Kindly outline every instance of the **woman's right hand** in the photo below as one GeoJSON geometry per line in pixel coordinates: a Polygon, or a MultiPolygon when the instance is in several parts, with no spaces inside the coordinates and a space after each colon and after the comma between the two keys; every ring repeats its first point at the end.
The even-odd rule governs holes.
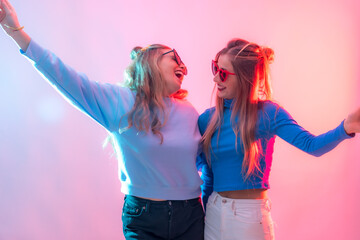
{"type": "Polygon", "coordinates": [[[31,38],[22,30],[23,28],[19,23],[15,10],[9,2],[8,0],[0,0],[0,24],[4,30],[9,36],[13,38],[20,48],[25,52],[27,49],[31,40],[31,38]]]}
{"type": "Polygon", "coordinates": [[[0,23],[5,32],[10,36],[19,29],[21,28],[21,24],[20,26],[15,10],[12,6],[8,1],[9,0],[0,0],[0,7],[1,9],[0,16],[0,23]],[[1,17],[2,18],[4,19],[1,20],[1,17]]]}

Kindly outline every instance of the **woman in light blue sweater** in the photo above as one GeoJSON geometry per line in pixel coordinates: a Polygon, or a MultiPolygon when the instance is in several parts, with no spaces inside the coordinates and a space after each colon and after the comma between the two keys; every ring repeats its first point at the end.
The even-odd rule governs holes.
{"type": "Polygon", "coordinates": [[[356,132],[360,132],[360,109],[353,113],[336,128],[319,136],[315,136],[299,126],[286,110],[271,101],[271,92],[269,80],[269,64],[273,59],[273,50],[241,39],[234,39],[228,43],[226,47],[219,52],[212,63],[212,69],[217,90],[216,106],[205,111],[199,118],[198,124],[202,135],[203,149],[202,159],[208,160],[209,166],[203,168],[203,197],[206,208],[205,233],[205,240],[212,240],[240,239],[255,240],[274,239],[273,224],[270,214],[270,205],[267,195],[275,136],[277,135],[289,143],[314,156],[320,156],[334,148],[343,140],[354,136],[356,132]]]}
{"type": "Polygon", "coordinates": [[[187,92],[181,89],[181,84],[187,72],[186,67],[175,50],[161,44],[154,44],[144,48],[137,47],[132,50],[132,62],[126,71],[127,76],[123,86],[95,82],[90,80],[83,74],[78,73],[62,62],[59,58],[49,51],[44,49],[28,36],[19,23],[13,8],[7,0],[1,0],[0,10],[0,24],[9,36],[13,38],[20,48],[22,53],[31,61],[39,72],[66,98],[74,105],[101,125],[109,132],[118,158],[119,166],[119,178],[121,182],[121,191],[126,195],[122,215],[124,235],[126,239],[170,239],[199,240],[203,239],[204,217],[202,206],[199,199],[201,180],[197,171],[195,159],[197,154],[200,135],[197,124],[198,114],[191,104],[184,99],[187,92]]]}

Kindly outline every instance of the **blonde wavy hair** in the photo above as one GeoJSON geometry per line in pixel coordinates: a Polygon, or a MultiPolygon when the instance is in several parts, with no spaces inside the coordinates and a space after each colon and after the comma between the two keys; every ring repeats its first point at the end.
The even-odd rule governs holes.
{"type": "Polygon", "coordinates": [[[131,55],[132,63],[127,68],[125,72],[125,79],[123,86],[127,87],[136,92],[135,103],[131,110],[126,114],[128,126],[119,130],[124,131],[134,126],[138,131],[147,133],[150,131],[154,134],[159,136],[161,145],[163,142],[163,136],[160,130],[166,124],[168,117],[168,112],[166,112],[164,97],[183,99],[187,96],[187,91],[182,89],[181,89],[169,96],[167,96],[167,86],[161,74],[159,67],[159,63],[163,55],[161,49],[172,49],[162,44],[153,44],[144,48],[136,47],[132,50],[131,55]]]}
{"type": "MultiPolygon", "coordinates": [[[[261,143],[255,139],[256,122],[258,118],[257,114],[262,105],[259,104],[259,100],[271,100],[271,96],[272,92],[271,88],[269,72],[269,65],[273,60],[274,53],[272,49],[266,47],[262,47],[256,44],[240,39],[233,39],[216,55],[215,62],[222,55],[228,55],[237,78],[237,82],[239,91],[233,100],[232,105],[231,121],[233,130],[235,134],[235,144],[236,150],[238,137],[241,137],[244,152],[244,156],[242,168],[242,173],[245,180],[257,170],[261,172],[259,158],[262,153],[261,143]],[[234,121],[238,118],[238,122],[234,121]]],[[[202,138],[204,152],[210,165],[211,138],[218,129],[218,138],[220,133],[220,127],[223,120],[224,104],[224,100],[216,95],[215,106],[215,111],[202,138]]]]}

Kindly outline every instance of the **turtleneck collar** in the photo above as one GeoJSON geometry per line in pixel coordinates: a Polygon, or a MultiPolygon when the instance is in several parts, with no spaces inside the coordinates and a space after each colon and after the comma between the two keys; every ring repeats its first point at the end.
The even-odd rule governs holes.
{"type": "Polygon", "coordinates": [[[224,107],[227,108],[231,108],[231,107],[233,100],[234,99],[224,99],[224,107]]]}

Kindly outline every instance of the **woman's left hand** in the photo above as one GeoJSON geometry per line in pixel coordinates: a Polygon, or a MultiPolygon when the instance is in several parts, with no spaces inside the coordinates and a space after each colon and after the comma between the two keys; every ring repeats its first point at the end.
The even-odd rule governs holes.
{"type": "Polygon", "coordinates": [[[344,128],[347,134],[358,133],[360,132],[360,108],[354,112],[348,115],[347,119],[345,119],[344,124],[344,128]]]}

